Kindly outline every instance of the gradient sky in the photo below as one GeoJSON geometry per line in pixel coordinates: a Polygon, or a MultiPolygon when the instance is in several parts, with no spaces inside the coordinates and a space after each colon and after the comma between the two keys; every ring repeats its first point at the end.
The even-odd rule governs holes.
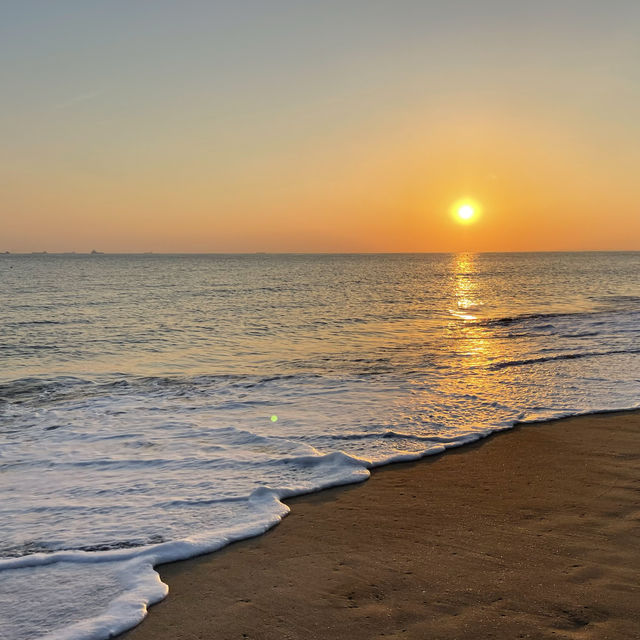
{"type": "Polygon", "coordinates": [[[637,0],[439,1],[379,0],[305,1],[99,1],[0,0],[0,165],[0,251],[154,251],[158,252],[315,251],[478,251],[640,249],[640,4],[637,0]],[[473,225],[461,226],[449,215],[452,203],[467,196],[482,204],[483,214],[473,225]]]}

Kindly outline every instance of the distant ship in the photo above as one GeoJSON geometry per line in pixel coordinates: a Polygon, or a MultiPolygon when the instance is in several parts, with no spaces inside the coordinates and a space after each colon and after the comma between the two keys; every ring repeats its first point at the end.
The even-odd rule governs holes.
{"type": "Polygon", "coordinates": [[[94,249],[91,251],[91,255],[101,255],[105,252],[102,252],[98,251],[94,249]]]}

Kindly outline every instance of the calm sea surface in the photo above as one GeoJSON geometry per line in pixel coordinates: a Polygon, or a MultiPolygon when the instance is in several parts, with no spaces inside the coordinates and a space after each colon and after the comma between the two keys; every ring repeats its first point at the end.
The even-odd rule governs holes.
{"type": "Polygon", "coordinates": [[[167,591],[152,568],[155,563],[202,553],[272,526],[288,511],[279,498],[332,485],[367,479],[371,466],[437,453],[521,422],[594,411],[640,407],[640,253],[551,254],[86,256],[78,255],[0,255],[0,638],[21,640],[48,635],[52,638],[104,638],[141,620],[146,604],[162,598],[167,591]]]}

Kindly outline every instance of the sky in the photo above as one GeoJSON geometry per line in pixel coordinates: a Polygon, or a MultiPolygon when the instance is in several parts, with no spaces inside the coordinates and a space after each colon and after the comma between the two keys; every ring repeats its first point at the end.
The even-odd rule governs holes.
{"type": "Polygon", "coordinates": [[[636,0],[470,1],[357,0],[289,1],[95,0],[0,0],[0,251],[213,252],[346,252],[640,250],[640,3],[636,0]],[[474,202],[476,214],[470,224],[460,224],[451,213],[454,202],[474,202]]]}

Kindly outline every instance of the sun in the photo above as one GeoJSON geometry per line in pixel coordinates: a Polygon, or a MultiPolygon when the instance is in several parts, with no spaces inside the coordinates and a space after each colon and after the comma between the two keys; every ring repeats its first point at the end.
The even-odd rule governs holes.
{"type": "Polygon", "coordinates": [[[467,225],[476,221],[481,211],[480,205],[476,202],[471,200],[466,199],[464,200],[460,200],[453,204],[451,211],[453,218],[459,223],[467,225]]]}

